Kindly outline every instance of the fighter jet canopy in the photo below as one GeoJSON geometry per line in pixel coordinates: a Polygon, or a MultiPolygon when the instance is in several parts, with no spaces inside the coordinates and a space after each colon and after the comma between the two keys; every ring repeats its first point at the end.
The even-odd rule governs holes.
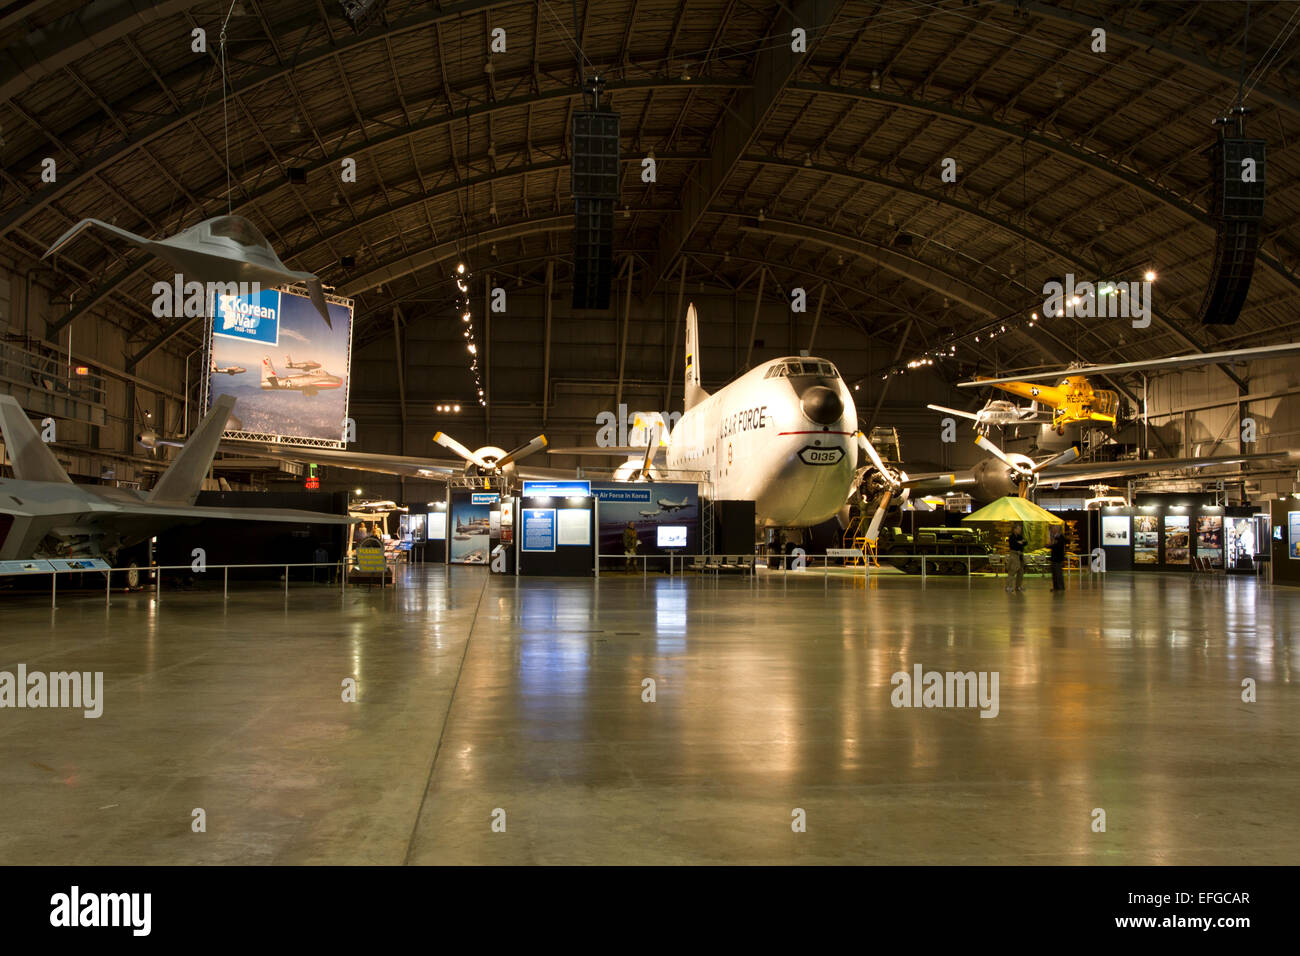
{"type": "Polygon", "coordinates": [[[269,241],[264,237],[251,221],[241,216],[229,215],[212,218],[206,222],[210,236],[221,238],[227,238],[245,247],[261,249],[272,253],[269,241]]]}

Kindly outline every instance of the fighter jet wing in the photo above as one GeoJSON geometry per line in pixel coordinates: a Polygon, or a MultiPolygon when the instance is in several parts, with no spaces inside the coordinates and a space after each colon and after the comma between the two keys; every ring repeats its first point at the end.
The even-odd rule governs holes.
{"type": "Polygon", "coordinates": [[[1229,465],[1255,461],[1300,461],[1300,451],[1284,450],[1285,451],[1209,457],[1173,459],[1143,459],[1114,462],[1095,462],[1067,464],[1046,468],[1039,472],[1039,483],[1057,483],[1090,481],[1113,477],[1119,477],[1185,469],[1196,469],[1218,465],[1229,465]]]}
{"type": "Polygon", "coordinates": [[[323,289],[320,280],[311,273],[299,273],[300,277],[306,284],[312,302],[325,321],[328,327],[332,328],[332,322],[328,310],[328,305],[324,297],[323,289]]]}
{"type": "Polygon", "coordinates": [[[45,258],[55,253],[68,244],[85,230],[93,226],[101,228],[138,245],[147,246],[152,245],[153,241],[98,219],[87,218],[81,220],[62,234],[49,248],[41,258],[45,258]]]}

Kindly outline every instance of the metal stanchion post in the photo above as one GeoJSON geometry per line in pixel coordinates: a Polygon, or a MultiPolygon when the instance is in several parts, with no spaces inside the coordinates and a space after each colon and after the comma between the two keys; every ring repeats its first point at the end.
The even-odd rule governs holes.
{"type": "Polygon", "coordinates": [[[927,563],[924,552],[921,556],[921,574],[923,585],[926,583],[927,569],[927,563]]]}
{"type": "Polygon", "coordinates": [[[160,604],[161,578],[161,565],[155,568],[156,604],[160,604]]]}
{"type": "Polygon", "coordinates": [[[52,572],[51,575],[52,588],[51,593],[51,609],[53,610],[57,609],[56,602],[57,580],[57,572],[52,572]]]}
{"type": "Polygon", "coordinates": [[[229,566],[225,566],[223,569],[223,600],[228,600],[228,576],[229,566]]]}
{"type": "Polygon", "coordinates": [[[112,569],[111,568],[106,571],[106,585],[105,604],[106,608],[111,607],[111,573],[112,569]]]}
{"type": "Polygon", "coordinates": [[[289,567],[286,563],[284,571],[284,590],[285,598],[287,601],[288,594],[289,572],[289,567]]]}

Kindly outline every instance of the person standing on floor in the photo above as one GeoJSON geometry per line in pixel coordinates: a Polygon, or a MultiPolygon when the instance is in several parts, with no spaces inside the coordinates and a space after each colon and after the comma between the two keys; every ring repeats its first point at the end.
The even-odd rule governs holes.
{"type": "Polygon", "coordinates": [[[1059,528],[1053,528],[1050,549],[1050,561],[1052,577],[1052,592],[1065,591],[1064,570],[1066,555],[1066,537],[1059,528]]]}
{"type": "Polygon", "coordinates": [[[1023,591],[1023,567],[1024,559],[1023,555],[1026,541],[1022,533],[1022,526],[1018,522],[1012,526],[1008,541],[1009,549],[1007,564],[1007,584],[1006,589],[1007,593],[1023,591]]]}

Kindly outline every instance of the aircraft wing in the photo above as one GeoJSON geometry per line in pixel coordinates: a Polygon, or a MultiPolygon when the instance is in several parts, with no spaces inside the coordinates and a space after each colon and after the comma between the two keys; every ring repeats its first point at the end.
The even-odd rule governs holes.
{"type": "Polygon", "coordinates": [[[609,446],[603,447],[595,446],[551,447],[547,448],[548,454],[592,457],[616,457],[627,458],[631,457],[642,458],[645,454],[647,446],[609,446]]]}
{"type": "Polygon", "coordinates": [[[1090,481],[1113,477],[1121,477],[1159,472],[1237,464],[1254,461],[1300,461],[1300,451],[1284,450],[1285,451],[1209,457],[1173,459],[1146,459],[1106,462],[1073,463],[1042,469],[1039,473],[1039,484],[1090,481]]]}
{"type": "Polygon", "coordinates": [[[1054,380],[1067,375],[1081,375],[1086,376],[1120,374],[1128,372],[1159,370],[1209,364],[1240,362],[1286,356],[1300,352],[1300,343],[1286,343],[1277,345],[1209,353],[1194,353],[1153,360],[1090,366],[977,380],[959,383],[958,387],[972,387],[1022,381],[1054,380]]]}
{"type": "Polygon", "coordinates": [[[44,258],[58,251],[77,237],[80,233],[93,226],[103,229],[131,242],[146,247],[151,245],[153,241],[98,219],[87,218],[81,220],[66,231],[52,244],[42,257],[44,258]]]}
{"type": "MultiPolygon", "coordinates": [[[[223,452],[245,455],[251,454],[300,462],[330,465],[373,473],[430,479],[440,479],[463,474],[466,466],[462,459],[440,459],[348,451],[340,449],[309,448],[298,446],[282,446],[255,442],[227,441],[220,446],[223,452]]],[[[538,468],[521,465],[514,470],[522,478],[543,480],[574,478],[574,469],[538,468]]]]}
{"type": "Polygon", "coordinates": [[[932,404],[928,404],[926,407],[931,410],[959,416],[974,421],[978,421],[978,414],[974,413],[932,404]]]}

